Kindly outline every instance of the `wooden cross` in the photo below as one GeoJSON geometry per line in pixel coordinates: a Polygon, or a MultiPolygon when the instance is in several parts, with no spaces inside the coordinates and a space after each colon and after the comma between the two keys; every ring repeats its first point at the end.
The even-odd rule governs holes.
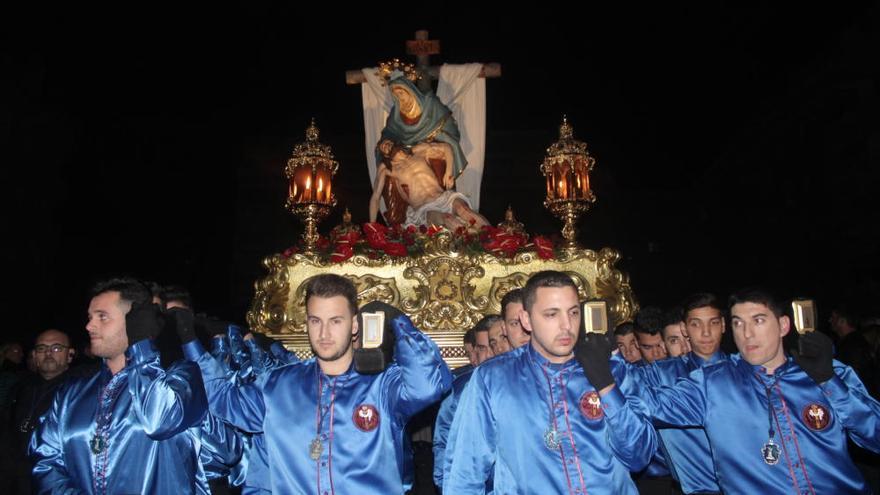
{"type": "MultiPolygon", "coordinates": [[[[430,66],[430,56],[440,54],[440,40],[429,40],[428,30],[420,30],[415,33],[415,39],[406,41],[406,50],[407,54],[416,56],[416,68],[423,75],[418,81],[418,86],[421,91],[431,90],[432,81],[439,78],[440,66],[430,66]]],[[[501,77],[501,65],[497,63],[483,64],[479,77],[488,78],[501,77]]],[[[366,79],[361,70],[347,70],[346,75],[346,84],[352,85],[365,83],[366,79]]]]}

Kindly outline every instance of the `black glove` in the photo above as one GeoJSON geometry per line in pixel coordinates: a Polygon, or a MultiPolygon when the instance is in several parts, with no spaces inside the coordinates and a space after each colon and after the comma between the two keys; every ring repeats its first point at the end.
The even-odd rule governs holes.
{"type": "Polygon", "coordinates": [[[133,302],[131,308],[125,317],[126,323],[126,333],[128,338],[129,346],[133,345],[141,340],[154,338],[161,333],[165,323],[164,316],[160,306],[151,302],[145,304],[133,302]]]}
{"type": "Polygon", "coordinates": [[[194,316],[194,324],[196,331],[211,338],[215,336],[226,336],[228,331],[229,323],[218,319],[214,317],[210,317],[202,313],[194,316]]]}
{"type": "Polygon", "coordinates": [[[831,379],[834,375],[833,365],[832,361],[833,357],[833,345],[830,339],[822,333],[813,331],[799,336],[798,350],[791,352],[795,361],[807,374],[816,384],[821,384],[831,379]]]}
{"type": "Polygon", "coordinates": [[[265,352],[269,353],[271,352],[270,347],[276,341],[265,334],[258,332],[250,332],[249,335],[251,335],[257,346],[265,352]]]}
{"type": "Polygon", "coordinates": [[[384,312],[383,342],[379,347],[370,349],[362,348],[356,349],[354,357],[356,370],[362,374],[376,374],[384,371],[393,359],[396,337],[391,323],[400,316],[405,316],[400,310],[386,303],[379,301],[373,301],[360,308],[358,315],[359,334],[358,339],[362,345],[364,339],[365,327],[363,323],[363,313],[384,312]]]}
{"type": "Polygon", "coordinates": [[[186,344],[192,341],[196,340],[195,321],[195,316],[191,310],[179,307],[175,307],[168,310],[168,316],[169,320],[174,326],[182,344],[186,344]]]}
{"type": "Polygon", "coordinates": [[[581,332],[574,349],[575,357],[582,366],[585,376],[597,391],[601,390],[615,382],[611,372],[609,360],[611,355],[612,346],[606,335],[602,334],[581,332]]]}

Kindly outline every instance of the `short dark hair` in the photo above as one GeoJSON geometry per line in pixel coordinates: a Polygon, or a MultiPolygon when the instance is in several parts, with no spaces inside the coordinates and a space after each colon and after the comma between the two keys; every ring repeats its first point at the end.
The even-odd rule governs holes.
{"type": "Polygon", "coordinates": [[[837,314],[837,317],[846,321],[852,328],[859,328],[861,317],[856,308],[844,303],[840,303],[833,307],[832,311],[837,314]]]}
{"type": "Polygon", "coordinates": [[[671,325],[675,325],[681,323],[684,318],[684,312],[680,306],[674,306],[667,309],[663,314],[662,324],[663,328],[671,325]]]}
{"type": "Polygon", "coordinates": [[[686,318],[689,311],[705,307],[709,307],[718,310],[723,316],[726,310],[721,301],[715,294],[702,292],[690,295],[684,299],[681,305],[682,307],[682,319],[686,318]]]}
{"type": "Polygon", "coordinates": [[[463,344],[471,344],[473,347],[476,343],[476,340],[475,333],[473,328],[471,328],[464,333],[463,338],[463,344]]]}
{"type": "Polygon", "coordinates": [[[347,299],[352,315],[358,314],[357,297],[357,292],[353,283],[348,279],[342,276],[334,274],[322,274],[313,277],[306,282],[305,298],[306,304],[311,297],[329,298],[337,296],[342,296],[347,299]]]}
{"type": "Polygon", "coordinates": [[[120,295],[120,299],[131,303],[148,304],[152,303],[152,294],[149,288],[142,282],[134,278],[128,277],[116,277],[98,282],[92,287],[90,295],[94,297],[107,292],[118,292],[120,295]]]}
{"type": "Polygon", "coordinates": [[[635,329],[634,323],[630,322],[625,322],[618,325],[613,332],[614,336],[623,336],[628,335],[634,333],[635,329]]]}
{"type": "Polygon", "coordinates": [[[662,331],[663,325],[663,312],[659,307],[653,306],[648,306],[639,310],[635,318],[635,332],[641,334],[656,335],[662,331]]]}
{"type": "Polygon", "coordinates": [[[192,298],[190,292],[184,287],[177,285],[168,285],[160,292],[160,298],[165,305],[172,301],[178,301],[183,304],[188,308],[193,308],[192,298]]]}
{"type": "Polygon", "coordinates": [[[476,333],[477,332],[488,332],[489,328],[496,323],[502,321],[502,317],[500,315],[492,314],[485,316],[479,320],[472,330],[476,333]]]}
{"type": "Polygon", "coordinates": [[[519,288],[515,288],[507,292],[503,297],[500,302],[501,308],[501,314],[504,315],[507,305],[516,303],[523,304],[523,289],[519,288]]]}
{"type": "Polygon", "coordinates": [[[546,270],[537,272],[530,277],[522,290],[523,304],[526,311],[530,311],[536,300],[537,296],[537,292],[539,288],[553,288],[570,287],[574,289],[577,295],[577,286],[569,275],[559,271],[546,270]]]}
{"type": "Polygon", "coordinates": [[[748,287],[735,292],[731,294],[728,300],[728,310],[731,310],[734,305],[738,304],[749,303],[760,304],[769,308],[777,319],[785,315],[785,308],[782,302],[766,289],[759,287],[748,287]]]}
{"type": "Polygon", "coordinates": [[[163,291],[163,287],[155,281],[149,280],[145,280],[141,282],[148,287],[153,297],[159,297],[161,300],[161,295],[163,291]]]}

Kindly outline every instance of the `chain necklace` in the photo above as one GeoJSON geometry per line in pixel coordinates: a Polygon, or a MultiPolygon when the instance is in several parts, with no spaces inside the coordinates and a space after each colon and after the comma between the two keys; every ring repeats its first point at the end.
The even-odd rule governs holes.
{"type": "Polygon", "coordinates": [[[780,447],[774,441],[775,432],[773,424],[775,413],[775,409],[772,403],[771,389],[776,380],[769,386],[765,385],[761,377],[756,374],[757,379],[764,388],[767,400],[768,414],[768,441],[762,446],[761,451],[762,457],[765,463],[772,466],[778,463],[780,459],[780,447]]]}
{"type": "MultiPolygon", "coordinates": [[[[323,452],[323,444],[321,436],[321,432],[323,421],[325,414],[321,411],[322,407],[322,395],[323,381],[321,372],[319,366],[316,366],[317,384],[316,428],[316,436],[311,441],[309,445],[309,452],[310,458],[316,461],[319,460],[323,452]]],[[[328,404],[329,414],[329,426],[330,430],[329,434],[328,441],[332,442],[333,427],[334,407],[336,390],[336,385],[339,377],[334,377],[332,381],[329,405],[328,404]]]]}

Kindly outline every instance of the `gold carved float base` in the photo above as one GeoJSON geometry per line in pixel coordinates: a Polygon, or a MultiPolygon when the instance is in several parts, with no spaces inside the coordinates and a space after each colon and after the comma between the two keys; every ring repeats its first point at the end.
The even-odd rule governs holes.
{"type": "Polygon", "coordinates": [[[336,273],[351,279],[357,287],[359,306],[374,300],[380,300],[399,308],[410,316],[417,328],[428,334],[440,348],[443,358],[453,369],[468,362],[462,343],[463,334],[485,315],[500,312],[500,300],[509,290],[523,286],[531,274],[543,270],[558,270],[570,274],[577,285],[581,300],[604,299],[608,305],[611,326],[631,319],[638,307],[630,286],[628,276],[614,267],[621,256],[615,249],[605,248],[597,252],[585,249],[564,250],[557,259],[542,260],[533,252],[518,253],[514,258],[500,258],[487,253],[465,254],[452,250],[451,234],[440,233],[425,254],[415,257],[371,259],[358,254],[344,262],[331,264],[313,255],[297,254],[287,258],[275,253],[262,261],[270,274],[255,283],[256,294],[246,320],[252,330],[264,333],[280,341],[304,360],[312,356],[306,329],[304,290],[308,278],[325,273],[336,273]]]}

